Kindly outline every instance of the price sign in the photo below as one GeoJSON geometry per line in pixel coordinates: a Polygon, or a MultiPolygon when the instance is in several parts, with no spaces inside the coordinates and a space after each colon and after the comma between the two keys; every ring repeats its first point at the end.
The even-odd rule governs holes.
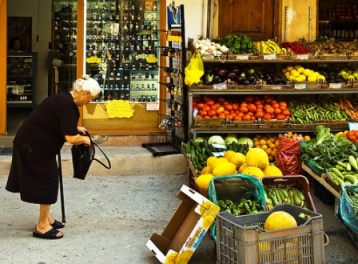
{"type": "Polygon", "coordinates": [[[309,54],[297,54],[296,58],[299,60],[308,60],[309,58],[309,54]]]}
{"type": "Polygon", "coordinates": [[[266,60],[275,60],[276,58],[276,54],[265,54],[264,56],[263,54],[263,59],[266,60]]]}
{"type": "Polygon", "coordinates": [[[106,106],[107,112],[109,118],[129,118],[133,116],[134,111],[131,107],[128,101],[120,100],[113,100],[109,102],[108,102],[106,106]]]}
{"type": "Polygon", "coordinates": [[[353,122],[349,122],[348,124],[349,130],[350,131],[354,130],[358,130],[358,123],[353,122]]]}
{"type": "Polygon", "coordinates": [[[298,83],[294,84],[294,89],[306,89],[307,87],[307,83],[298,83]]]}
{"type": "Polygon", "coordinates": [[[236,60],[248,60],[249,59],[249,55],[247,54],[240,54],[242,55],[237,55],[236,58],[236,60]]]}
{"type": "Polygon", "coordinates": [[[329,86],[329,88],[336,89],[342,88],[342,83],[330,83],[329,86]]]}

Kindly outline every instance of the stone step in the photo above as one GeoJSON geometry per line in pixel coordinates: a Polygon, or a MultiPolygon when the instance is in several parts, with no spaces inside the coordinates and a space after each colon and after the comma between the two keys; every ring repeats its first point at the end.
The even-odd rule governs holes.
{"type": "MultiPolygon", "coordinates": [[[[158,156],[153,156],[153,154],[145,148],[138,146],[126,146],[120,147],[116,146],[110,147],[104,147],[100,146],[109,158],[111,162],[112,168],[108,170],[94,160],[89,171],[88,176],[125,176],[148,175],[165,175],[185,173],[187,169],[187,165],[184,157],[181,153],[177,154],[158,156]]],[[[64,177],[72,177],[73,173],[71,151],[70,146],[65,145],[61,151],[62,169],[62,173],[64,177]]],[[[11,163],[11,151],[3,149],[5,153],[0,153],[0,177],[7,177],[11,163]]],[[[106,164],[106,160],[100,151],[97,148],[95,157],[97,158],[106,164]]]]}

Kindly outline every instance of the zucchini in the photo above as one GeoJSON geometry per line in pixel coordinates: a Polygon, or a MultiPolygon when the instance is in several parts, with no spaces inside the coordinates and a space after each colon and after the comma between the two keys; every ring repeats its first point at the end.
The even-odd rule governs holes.
{"type": "Polygon", "coordinates": [[[351,154],[348,159],[349,162],[354,170],[358,171],[358,165],[356,160],[351,154]]]}

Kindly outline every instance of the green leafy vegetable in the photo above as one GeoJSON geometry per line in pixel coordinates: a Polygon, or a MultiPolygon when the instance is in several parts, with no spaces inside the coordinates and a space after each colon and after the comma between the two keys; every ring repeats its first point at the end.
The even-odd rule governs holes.
{"type": "Polygon", "coordinates": [[[330,133],[327,133],[328,130],[324,128],[323,129],[321,125],[316,127],[316,133],[317,137],[314,139],[301,145],[301,160],[307,164],[313,160],[319,166],[323,168],[329,168],[333,167],[340,161],[347,161],[350,155],[356,156],[357,152],[357,146],[353,143],[347,139],[343,137],[337,137],[330,133]]]}
{"type": "Polygon", "coordinates": [[[335,136],[330,133],[330,128],[326,127],[322,125],[318,125],[316,128],[316,133],[315,144],[318,145],[322,144],[327,138],[327,140],[335,136]]]}

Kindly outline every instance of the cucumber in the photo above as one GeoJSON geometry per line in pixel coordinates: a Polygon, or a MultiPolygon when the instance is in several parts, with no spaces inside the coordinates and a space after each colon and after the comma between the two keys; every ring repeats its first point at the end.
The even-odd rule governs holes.
{"type": "Polygon", "coordinates": [[[348,160],[352,167],[355,171],[358,171],[358,165],[356,160],[351,154],[348,159],[348,160]]]}
{"type": "Polygon", "coordinates": [[[345,175],[344,177],[344,181],[348,181],[352,184],[357,184],[358,181],[356,177],[352,175],[345,175]]]}
{"type": "Polygon", "coordinates": [[[342,173],[341,174],[341,170],[340,172],[337,168],[332,168],[331,171],[333,171],[339,178],[344,179],[344,177],[342,173]]]}

